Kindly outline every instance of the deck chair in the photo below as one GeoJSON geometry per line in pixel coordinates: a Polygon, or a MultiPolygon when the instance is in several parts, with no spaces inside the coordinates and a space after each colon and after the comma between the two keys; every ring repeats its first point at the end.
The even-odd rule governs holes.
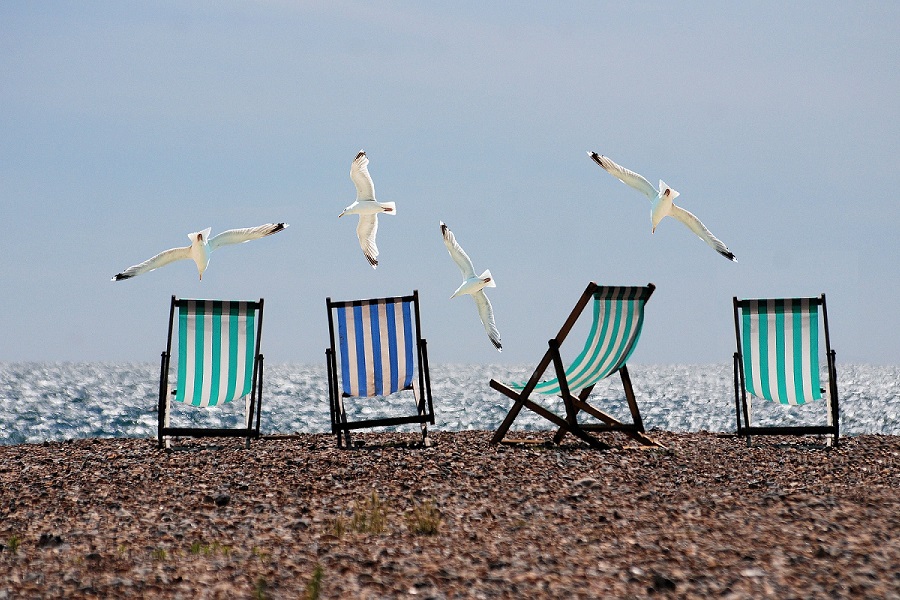
{"type": "Polygon", "coordinates": [[[338,447],[351,447],[351,430],[375,427],[419,423],[424,444],[431,445],[426,424],[435,424],[425,339],[421,337],[418,291],[414,290],[412,295],[352,301],[332,301],[330,297],[326,299],[331,345],[326,351],[332,433],[337,436],[338,447]],[[413,402],[406,415],[386,416],[386,397],[402,391],[412,391],[413,402]],[[344,402],[351,398],[358,404],[364,404],[363,417],[350,418],[344,402]],[[340,368],[336,361],[340,353],[340,368]]]}
{"type": "Polygon", "coordinates": [[[260,352],[263,310],[263,302],[178,299],[172,295],[170,310],[168,336],[166,350],[162,353],[158,413],[158,441],[160,449],[168,445],[167,436],[212,437],[245,437],[248,449],[251,438],[259,438],[263,371],[263,356],[260,352]],[[174,427],[169,424],[173,404],[185,407],[211,407],[229,403],[240,398],[244,399],[244,416],[242,426],[237,428],[174,427]],[[177,385],[170,385],[169,376],[173,338],[173,331],[177,342],[177,385]]]}
{"type": "Polygon", "coordinates": [[[835,352],[831,349],[825,295],[811,298],[746,299],[733,298],[737,350],[734,354],[735,405],[738,436],[746,436],[749,446],[751,435],[828,435],[832,444],[837,445],[839,434],[839,416],[835,361],[835,352]],[[754,426],[751,421],[752,398],[781,403],[786,407],[801,405],[814,400],[825,399],[826,425],[754,426]],[[827,387],[822,387],[820,377],[820,313],[825,342],[827,387]]]}
{"type": "Polygon", "coordinates": [[[659,445],[644,434],[644,429],[626,364],[637,344],[643,324],[644,306],[656,287],[652,283],[644,287],[624,287],[602,286],[590,282],[557,335],[548,342],[549,347],[528,382],[504,384],[492,378],[490,386],[513,400],[514,404],[492,439],[492,443],[515,441],[504,438],[522,407],[526,407],[559,427],[552,441],[558,444],[568,432],[596,448],[609,448],[591,433],[609,431],[620,431],[646,445],[659,445]],[[619,372],[632,418],[632,423],[624,423],[605,413],[588,403],[589,396],[598,381],[619,372]],[[593,321],[583,348],[568,368],[563,367],[560,348],[572,328],[586,307],[593,300],[593,321]],[[532,394],[558,395],[562,398],[566,413],[564,418],[532,400],[532,394]],[[581,411],[600,421],[595,423],[581,423],[577,417],[581,411]],[[539,381],[552,363],[556,377],[545,381],[539,381]]]}

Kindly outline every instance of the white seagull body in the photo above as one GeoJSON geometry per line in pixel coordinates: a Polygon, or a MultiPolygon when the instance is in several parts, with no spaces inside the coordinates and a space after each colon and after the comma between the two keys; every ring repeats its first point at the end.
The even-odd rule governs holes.
{"type": "Polygon", "coordinates": [[[223,246],[242,243],[276,233],[288,227],[284,222],[275,224],[267,224],[256,227],[227,230],[211,238],[209,236],[211,228],[207,228],[202,231],[188,234],[191,246],[173,248],[162,252],[139,264],[130,267],[115,275],[112,280],[117,281],[131,278],[156,269],[178,260],[191,259],[195,262],[201,281],[204,272],[208,266],[211,252],[223,246]]]}
{"type": "Polygon", "coordinates": [[[355,158],[351,166],[350,177],[356,187],[357,193],[356,201],[342,211],[339,217],[349,214],[359,214],[359,220],[357,228],[357,235],[363,252],[373,269],[377,267],[378,250],[376,244],[376,234],[378,225],[377,214],[383,212],[394,215],[396,214],[395,202],[382,203],[375,200],[374,184],[367,170],[368,158],[362,149],[355,158]]]}
{"type": "Polygon", "coordinates": [[[664,217],[669,216],[673,217],[684,224],[699,237],[720,254],[732,261],[737,262],[735,255],[730,251],[724,243],[714,236],[694,214],[674,204],[673,200],[680,194],[660,180],[658,190],[644,177],[619,165],[607,157],[588,151],[589,156],[599,165],[608,172],[624,183],[645,194],[652,201],[651,218],[653,232],[664,217]]]}
{"type": "Polygon", "coordinates": [[[464,294],[470,294],[474,300],[481,320],[491,342],[498,350],[502,351],[500,335],[496,325],[491,304],[485,293],[483,287],[497,287],[488,269],[476,277],[472,261],[456,241],[453,233],[442,221],[440,225],[444,242],[452,258],[459,268],[464,279],[462,283],[452,295],[451,299],[464,294]]]}

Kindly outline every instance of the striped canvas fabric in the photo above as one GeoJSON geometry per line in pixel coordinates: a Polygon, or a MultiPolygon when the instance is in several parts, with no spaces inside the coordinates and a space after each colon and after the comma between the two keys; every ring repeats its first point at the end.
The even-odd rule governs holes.
{"type": "MultiPolygon", "coordinates": [[[[603,287],[594,296],[592,324],[583,350],[566,370],[566,380],[570,390],[576,391],[598,382],[616,371],[624,365],[635,348],[642,329],[647,287],[620,287],[603,287]]],[[[562,393],[557,378],[541,382],[534,388],[537,392],[550,395],[562,393]]],[[[526,382],[509,384],[516,389],[524,389],[526,382]]]]}
{"type": "Polygon", "coordinates": [[[784,404],[795,405],[822,398],[819,370],[819,323],[817,298],[796,298],[789,299],[747,300],[740,302],[742,325],[742,353],[746,390],[754,396],[784,404]]]}
{"type": "Polygon", "coordinates": [[[256,339],[256,311],[254,303],[210,300],[185,300],[180,303],[178,309],[178,382],[175,400],[197,406],[215,406],[249,394],[251,390],[256,339]]]}
{"type": "Polygon", "coordinates": [[[342,390],[345,396],[367,397],[391,394],[411,387],[415,370],[415,345],[412,301],[399,298],[388,298],[334,306],[337,323],[341,358],[342,390]]]}

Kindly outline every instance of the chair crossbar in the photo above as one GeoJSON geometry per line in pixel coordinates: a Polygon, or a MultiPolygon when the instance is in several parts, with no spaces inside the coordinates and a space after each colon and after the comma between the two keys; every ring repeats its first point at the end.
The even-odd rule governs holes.
{"type": "Polygon", "coordinates": [[[169,427],[165,429],[165,436],[182,437],[242,437],[255,436],[255,428],[204,428],[182,427],[169,427]]]}

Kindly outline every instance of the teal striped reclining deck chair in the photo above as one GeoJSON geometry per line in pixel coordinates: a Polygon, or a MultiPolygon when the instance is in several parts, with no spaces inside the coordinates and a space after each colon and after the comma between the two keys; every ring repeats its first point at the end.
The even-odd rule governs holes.
{"type": "Polygon", "coordinates": [[[332,431],[337,437],[338,446],[351,447],[350,431],[356,429],[416,423],[420,424],[424,444],[431,445],[426,425],[435,423],[428,366],[426,342],[421,336],[418,293],[415,289],[412,295],[352,301],[332,301],[330,297],[326,299],[330,334],[330,346],[326,351],[332,431]],[[396,393],[411,390],[413,402],[404,415],[387,415],[385,398],[396,393]],[[359,417],[350,418],[344,400],[355,398],[354,405],[364,405],[359,417]],[[337,363],[338,351],[340,355],[340,368],[337,363]]]}
{"type": "Polygon", "coordinates": [[[839,436],[839,416],[835,361],[835,352],[831,348],[825,297],[823,295],[811,298],[743,299],[733,298],[737,350],[734,354],[734,376],[737,435],[747,437],[748,446],[752,435],[828,435],[835,446],[839,436]],[[801,405],[811,401],[825,399],[827,424],[811,425],[753,426],[751,420],[752,401],[753,397],[782,404],[786,407],[801,405]],[[825,338],[827,388],[822,388],[820,376],[820,315],[825,338]]]}
{"type": "Polygon", "coordinates": [[[492,443],[509,442],[505,437],[510,427],[524,406],[559,426],[553,442],[559,443],[568,431],[595,448],[609,448],[589,432],[620,431],[646,445],[659,445],[646,436],[626,364],[637,344],[642,329],[645,305],[655,288],[652,283],[644,287],[601,286],[591,282],[587,287],[558,334],[548,342],[549,347],[528,382],[505,384],[492,379],[489,386],[514,400],[514,404],[492,439],[492,443]],[[590,405],[588,399],[595,385],[602,379],[619,372],[632,418],[632,423],[624,423],[590,405]],[[587,305],[593,299],[593,321],[583,348],[568,368],[563,368],[560,347],[587,305]],[[532,393],[561,396],[567,416],[561,417],[531,399],[532,393]],[[598,423],[581,423],[578,418],[579,411],[598,419],[598,423]],[[552,362],[556,378],[544,381],[539,381],[552,362]]]}
{"type": "Polygon", "coordinates": [[[179,299],[172,295],[166,351],[162,353],[158,413],[158,442],[161,449],[168,443],[167,436],[213,437],[245,437],[248,449],[251,438],[259,438],[263,369],[263,356],[260,352],[262,326],[263,302],[179,299]],[[242,426],[237,428],[174,427],[170,425],[170,415],[174,402],[181,406],[203,408],[227,404],[244,397],[244,414],[242,426]],[[172,390],[169,380],[173,334],[177,345],[177,383],[172,390]]]}

